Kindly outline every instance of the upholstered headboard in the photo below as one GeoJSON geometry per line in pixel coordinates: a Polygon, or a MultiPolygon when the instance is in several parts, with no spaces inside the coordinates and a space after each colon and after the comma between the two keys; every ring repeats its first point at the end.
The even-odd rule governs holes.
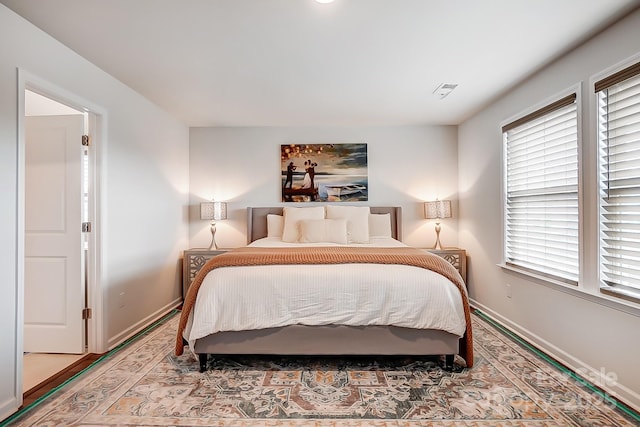
{"type": "MultiPolygon", "coordinates": [[[[267,236],[267,214],[283,215],[283,206],[279,207],[247,207],[247,226],[248,224],[247,235],[248,243],[267,236]]],[[[391,228],[392,237],[397,240],[402,240],[401,219],[401,207],[370,207],[371,214],[390,214],[391,228]]]]}

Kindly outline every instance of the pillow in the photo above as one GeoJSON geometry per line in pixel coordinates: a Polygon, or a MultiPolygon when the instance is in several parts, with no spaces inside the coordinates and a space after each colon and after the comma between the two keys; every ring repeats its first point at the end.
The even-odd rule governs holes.
{"type": "Polygon", "coordinates": [[[300,242],[306,243],[327,242],[341,244],[347,244],[347,220],[343,219],[323,219],[321,220],[302,220],[299,222],[300,226],[300,242]]]}
{"type": "Polygon", "coordinates": [[[324,219],[324,207],[320,206],[320,207],[305,208],[285,207],[283,209],[284,223],[283,228],[282,239],[283,241],[292,243],[298,241],[300,236],[299,226],[298,221],[310,219],[324,219]]]}
{"type": "Polygon", "coordinates": [[[392,237],[391,226],[391,222],[390,213],[384,214],[369,214],[369,237],[392,237]]]}
{"type": "Polygon", "coordinates": [[[267,237],[276,237],[281,238],[283,233],[284,219],[283,215],[267,214],[267,237]]]}
{"type": "Polygon", "coordinates": [[[346,219],[347,223],[348,243],[369,243],[369,217],[370,211],[369,207],[345,206],[340,206],[326,205],[326,219],[346,219]]]}

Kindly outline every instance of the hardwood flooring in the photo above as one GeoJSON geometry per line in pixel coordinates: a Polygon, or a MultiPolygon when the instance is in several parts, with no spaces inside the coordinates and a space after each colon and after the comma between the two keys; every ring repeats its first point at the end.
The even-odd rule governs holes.
{"type": "MultiPolygon", "coordinates": [[[[87,367],[101,356],[97,354],[86,354],[80,356],[62,368],[56,368],[49,374],[45,374],[44,379],[37,379],[25,378],[24,387],[25,392],[23,396],[23,403],[21,409],[29,405],[45,394],[49,391],[60,385],[87,367]]],[[[29,368],[25,362],[25,372],[27,369],[31,372],[24,374],[34,376],[33,368],[29,368]]],[[[48,361],[43,363],[49,366],[55,366],[55,362],[48,361]]],[[[40,366],[43,364],[42,360],[38,360],[40,366]]]]}

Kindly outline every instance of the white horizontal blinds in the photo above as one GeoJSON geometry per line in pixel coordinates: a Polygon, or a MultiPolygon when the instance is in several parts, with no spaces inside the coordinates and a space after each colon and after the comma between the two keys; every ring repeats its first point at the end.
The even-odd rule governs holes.
{"type": "Polygon", "coordinates": [[[600,160],[600,205],[599,209],[600,231],[600,279],[609,286],[626,288],[632,290],[640,290],[640,62],[595,84],[598,102],[599,129],[598,133],[600,160]]]}
{"type": "Polygon", "coordinates": [[[509,264],[572,284],[577,284],[579,273],[579,231],[577,117],[576,94],[572,94],[503,127],[503,133],[505,146],[506,182],[505,261],[509,264]]]}

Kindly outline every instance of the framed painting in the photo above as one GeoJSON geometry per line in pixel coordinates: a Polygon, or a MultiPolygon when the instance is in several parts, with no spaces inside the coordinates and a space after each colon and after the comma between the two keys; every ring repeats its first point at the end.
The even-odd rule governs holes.
{"type": "Polygon", "coordinates": [[[368,191],[367,144],[363,143],[343,144],[293,144],[281,145],[281,178],[282,202],[313,202],[368,201],[368,191]]]}

